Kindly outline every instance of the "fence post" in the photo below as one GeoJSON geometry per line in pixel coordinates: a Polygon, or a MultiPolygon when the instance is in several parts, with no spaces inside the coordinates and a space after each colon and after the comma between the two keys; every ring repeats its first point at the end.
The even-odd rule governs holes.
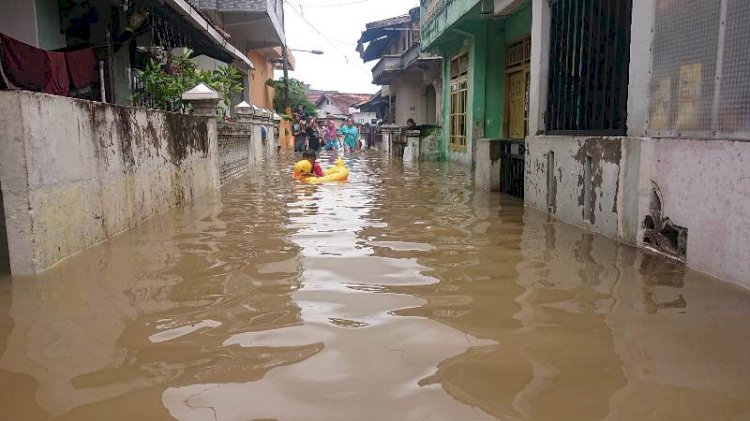
{"type": "Polygon", "coordinates": [[[253,148],[253,139],[255,135],[253,127],[253,118],[254,106],[245,101],[243,101],[235,107],[235,113],[236,111],[238,121],[243,131],[247,133],[247,145],[248,169],[251,169],[254,165],[254,158],[255,152],[253,148]]]}
{"type": "Polygon", "coordinates": [[[411,149],[412,157],[412,161],[420,161],[420,137],[421,133],[420,130],[406,130],[407,143],[407,147],[411,149]]]}
{"type": "Polygon", "coordinates": [[[211,178],[212,183],[217,190],[221,185],[218,138],[218,127],[216,118],[216,110],[221,99],[220,95],[214,90],[202,83],[183,93],[182,100],[191,105],[195,113],[195,115],[206,118],[207,127],[208,151],[208,157],[212,173],[211,178]]]}

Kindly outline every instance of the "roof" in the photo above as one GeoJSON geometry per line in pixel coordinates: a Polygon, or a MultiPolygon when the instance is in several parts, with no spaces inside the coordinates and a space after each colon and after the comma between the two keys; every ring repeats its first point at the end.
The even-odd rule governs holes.
{"type": "Polygon", "coordinates": [[[323,99],[330,99],[333,105],[344,113],[348,113],[349,107],[355,107],[360,104],[368,101],[374,95],[370,94],[350,93],[342,93],[334,91],[319,91],[308,93],[308,99],[318,107],[323,99]]]}
{"type": "Polygon", "coordinates": [[[188,0],[165,0],[161,2],[168,4],[170,8],[180,15],[198,31],[202,33],[212,42],[225,52],[231,58],[234,63],[246,68],[252,69],[253,65],[247,56],[231,44],[229,42],[224,31],[218,28],[214,23],[207,19],[201,11],[188,0]]]}
{"type": "Polygon", "coordinates": [[[408,14],[368,23],[365,25],[366,29],[362,33],[358,43],[356,51],[360,53],[361,58],[366,62],[374,60],[380,57],[391,42],[391,41],[399,36],[399,31],[393,31],[392,29],[407,27],[411,25],[419,20],[419,8],[411,9],[408,14]]]}

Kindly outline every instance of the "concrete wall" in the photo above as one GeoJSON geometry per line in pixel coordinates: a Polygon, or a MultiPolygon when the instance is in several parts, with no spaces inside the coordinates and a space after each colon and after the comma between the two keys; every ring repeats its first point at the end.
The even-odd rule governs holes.
{"type": "Polygon", "coordinates": [[[38,34],[39,48],[47,50],[52,50],[62,48],[67,46],[66,37],[61,32],[59,5],[59,0],[36,0],[37,30],[38,34]]]}
{"type": "Polygon", "coordinates": [[[689,267],[750,288],[750,141],[667,139],[645,139],[640,146],[640,197],[638,213],[641,223],[649,212],[651,190],[656,187],[662,195],[662,218],[668,218],[675,224],[688,229],[687,255],[686,262],[689,267]]]}
{"type": "Polygon", "coordinates": [[[218,187],[216,123],[211,119],[121,107],[29,92],[3,91],[0,95],[0,155],[2,159],[0,174],[10,249],[11,270],[17,274],[38,272],[73,254],[134,226],[145,218],[171,207],[189,203],[196,197],[218,187]]]}
{"type": "Polygon", "coordinates": [[[266,80],[274,78],[274,68],[273,64],[267,61],[261,50],[254,50],[249,53],[249,57],[255,67],[251,72],[250,89],[250,98],[253,104],[266,109],[274,109],[273,102],[275,93],[274,89],[266,85],[266,80]]]}
{"type": "Polygon", "coordinates": [[[3,200],[2,193],[2,186],[0,183],[0,274],[4,273],[9,272],[9,250],[8,245],[6,228],[5,221],[5,216],[3,200]]]}
{"type": "Polygon", "coordinates": [[[400,126],[406,126],[408,118],[414,119],[417,124],[423,124],[428,120],[426,89],[428,83],[424,82],[422,73],[405,73],[400,77],[392,81],[390,85],[392,94],[396,96],[395,103],[395,120],[393,123],[400,126]]]}
{"type": "Polygon", "coordinates": [[[0,14],[0,31],[7,35],[34,46],[39,46],[39,41],[37,31],[37,26],[36,3],[32,1],[0,0],[0,10],[3,10],[0,14]]]}

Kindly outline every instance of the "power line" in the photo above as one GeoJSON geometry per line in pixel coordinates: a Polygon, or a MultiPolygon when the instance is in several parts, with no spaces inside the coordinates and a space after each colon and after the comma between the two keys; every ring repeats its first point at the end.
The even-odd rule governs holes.
{"type": "MultiPolygon", "coordinates": [[[[307,18],[304,14],[304,12],[300,6],[300,10],[297,10],[291,2],[287,2],[292,10],[314,31],[326,41],[335,50],[344,58],[347,64],[354,64],[361,71],[369,75],[370,75],[370,70],[365,68],[363,64],[359,63],[355,60],[350,60],[350,57],[333,44],[331,37],[323,33],[313,24],[307,18]]],[[[347,43],[348,46],[353,44],[347,43]]],[[[343,43],[345,41],[338,41],[343,43]]]]}

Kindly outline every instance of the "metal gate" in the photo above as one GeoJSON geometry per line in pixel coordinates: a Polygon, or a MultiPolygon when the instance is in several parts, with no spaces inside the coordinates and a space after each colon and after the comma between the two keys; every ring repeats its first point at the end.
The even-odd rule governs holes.
{"type": "Polygon", "coordinates": [[[525,155],[525,145],[524,141],[503,141],[501,144],[501,161],[500,170],[501,174],[500,178],[501,182],[500,191],[511,195],[520,199],[524,198],[525,155]]]}

